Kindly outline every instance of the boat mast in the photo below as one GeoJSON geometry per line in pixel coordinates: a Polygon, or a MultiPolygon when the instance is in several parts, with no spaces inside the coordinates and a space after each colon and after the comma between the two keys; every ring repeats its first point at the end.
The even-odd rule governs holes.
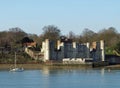
{"type": "Polygon", "coordinates": [[[16,51],[15,53],[15,62],[14,63],[16,69],[16,51]]]}

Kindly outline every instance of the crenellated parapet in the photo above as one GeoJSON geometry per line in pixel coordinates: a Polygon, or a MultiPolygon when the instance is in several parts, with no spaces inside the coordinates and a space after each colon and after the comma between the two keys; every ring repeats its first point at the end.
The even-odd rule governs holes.
{"type": "Polygon", "coordinates": [[[78,58],[83,58],[79,60],[79,61],[83,61],[84,58],[85,61],[89,60],[87,61],[91,60],[91,57],[93,61],[104,61],[105,59],[104,46],[105,48],[104,43],[104,41],[102,40],[99,42],[93,42],[92,44],[88,43],[84,43],[82,44],[74,42],[68,41],[62,41],[58,40],[57,43],[54,42],[47,39],[42,43],[42,47],[41,51],[44,55],[44,57],[43,61],[55,60],[59,60],[63,61],[63,59],[67,58],[68,60],[68,58],[73,61],[73,57],[74,58],[76,62],[78,58]],[[56,44],[58,45],[55,45],[56,44]]]}

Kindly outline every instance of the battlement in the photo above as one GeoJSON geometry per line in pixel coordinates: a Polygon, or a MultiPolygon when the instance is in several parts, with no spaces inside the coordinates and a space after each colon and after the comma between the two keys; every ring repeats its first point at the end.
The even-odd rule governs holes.
{"type": "MultiPolygon", "coordinates": [[[[94,61],[104,61],[105,57],[103,56],[105,56],[104,51],[104,41],[102,40],[98,42],[93,42],[92,44],[88,43],[84,43],[82,44],[74,42],[70,41],[72,42],[62,41],[58,40],[57,43],[57,45],[55,45],[56,43],[52,41],[51,41],[48,39],[47,39],[42,43],[42,47],[41,52],[43,53],[44,57],[43,61],[56,60],[60,61],[64,61],[64,59],[69,58],[71,60],[72,58],[76,59],[74,60],[77,61],[77,58],[85,58],[85,61],[89,60],[87,59],[89,58],[93,60],[94,61]]],[[[82,59],[78,60],[81,61],[82,61],[82,59]]]]}

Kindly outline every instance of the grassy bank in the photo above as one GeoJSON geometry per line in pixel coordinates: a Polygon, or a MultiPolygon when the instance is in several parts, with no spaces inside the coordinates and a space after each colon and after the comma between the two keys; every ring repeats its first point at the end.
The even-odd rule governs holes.
{"type": "MultiPolygon", "coordinates": [[[[22,67],[27,70],[31,69],[29,70],[40,69],[45,69],[43,68],[52,69],[86,69],[93,68],[91,66],[81,65],[53,65],[39,64],[17,64],[17,67],[22,67]]],[[[14,67],[14,65],[12,64],[0,64],[0,70],[9,70],[9,69],[14,67]]]]}
{"type": "Polygon", "coordinates": [[[116,70],[118,70],[116,69],[120,70],[120,64],[116,64],[118,65],[114,65],[106,66],[105,68],[113,70],[111,69],[116,70]]]}
{"type": "MultiPolygon", "coordinates": [[[[97,68],[92,68],[92,66],[82,65],[49,65],[43,64],[37,63],[39,64],[17,64],[18,67],[22,67],[26,70],[34,70],[47,69],[95,69],[97,68]]],[[[12,64],[0,64],[0,70],[9,70],[9,69],[14,67],[14,65],[12,64]]],[[[120,69],[120,65],[112,65],[108,66],[104,66],[103,68],[108,69],[120,69]]],[[[98,68],[99,68],[99,67],[98,66],[98,68]]],[[[100,68],[101,68],[101,67],[100,66],[100,68]]]]}
{"type": "MultiPolygon", "coordinates": [[[[44,66],[43,65],[39,64],[18,64],[17,67],[23,67],[25,69],[40,69],[44,66]]],[[[14,67],[13,64],[0,64],[0,70],[7,70],[14,67]]]]}

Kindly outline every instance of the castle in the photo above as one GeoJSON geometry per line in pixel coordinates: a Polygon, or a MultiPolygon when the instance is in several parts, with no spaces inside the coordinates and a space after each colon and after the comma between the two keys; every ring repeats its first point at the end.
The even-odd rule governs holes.
{"type": "Polygon", "coordinates": [[[74,42],[67,40],[62,41],[58,40],[56,45],[55,42],[51,41],[48,39],[47,39],[42,43],[42,47],[41,52],[43,55],[44,56],[40,59],[43,60],[45,62],[51,60],[59,61],[63,61],[65,63],[78,63],[93,62],[103,61],[105,60],[104,45],[104,41],[102,40],[99,42],[93,42],[92,44],[88,43],[84,43],[82,44],[74,42]]]}

